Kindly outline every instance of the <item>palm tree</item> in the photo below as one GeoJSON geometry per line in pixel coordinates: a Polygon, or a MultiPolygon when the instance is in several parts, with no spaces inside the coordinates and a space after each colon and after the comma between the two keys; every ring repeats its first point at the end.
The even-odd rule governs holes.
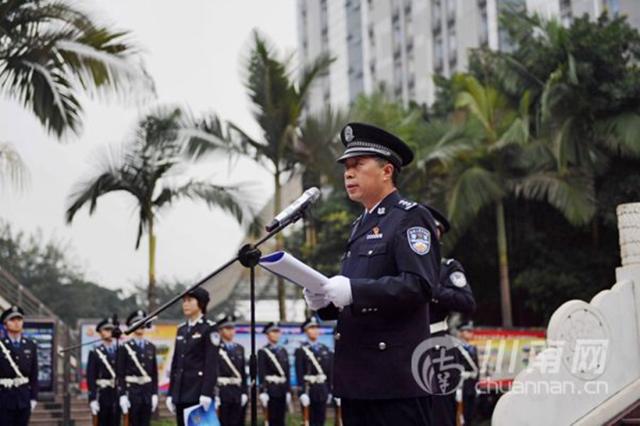
{"type": "Polygon", "coordinates": [[[512,326],[507,238],[504,201],[509,196],[522,196],[527,198],[546,201],[562,212],[572,224],[583,224],[588,222],[595,212],[592,187],[581,176],[569,174],[560,175],[554,170],[555,158],[548,145],[543,141],[535,141],[529,133],[529,97],[525,93],[517,110],[511,107],[505,95],[492,87],[483,85],[470,75],[457,75],[455,84],[459,89],[454,106],[465,115],[459,124],[454,126],[421,161],[423,168],[432,168],[445,176],[444,195],[448,212],[458,234],[464,231],[484,208],[492,206],[495,212],[502,318],[504,326],[512,326]]]}
{"type": "Polygon", "coordinates": [[[171,207],[173,203],[181,199],[206,202],[210,207],[220,208],[234,216],[239,222],[248,217],[246,203],[240,203],[241,192],[238,187],[217,185],[206,181],[185,178],[185,167],[191,158],[185,155],[185,145],[202,134],[203,125],[197,122],[179,108],[161,108],[143,117],[135,130],[134,138],[126,143],[121,152],[107,151],[92,176],[78,183],[69,197],[69,206],[66,213],[67,222],[71,223],[75,215],[83,206],[88,204],[90,215],[96,210],[98,197],[121,190],[134,197],[137,203],[139,222],[135,248],[138,248],[143,234],[147,233],[149,248],[149,277],[148,296],[149,310],[154,309],[157,303],[155,284],[156,220],[159,213],[171,207]],[[183,183],[175,182],[182,176],[183,183]]]}
{"type": "Polygon", "coordinates": [[[128,96],[138,84],[150,88],[150,82],[141,68],[132,66],[129,58],[136,50],[128,40],[130,33],[113,31],[106,27],[97,25],[90,17],[65,1],[45,0],[0,1],[0,95],[14,99],[32,112],[49,132],[60,138],[67,130],[78,133],[81,123],[82,106],[76,93],[81,91],[91,95],[113,92],[128,96]]]}
{"type": "MultiPolygon", "coordinates": [[[[281,186],[283,177],[294,170],[296,159],[294,148],[298,135],[298,127],[306,99],[312,84],[318,75],[327,70],[331,62],[328,56],[320,56],[304,69],[297,84],[292,77],[291,56],[280,60],[277,53],[258,32],[253,31],[253,44],[247,60],[245,85],[254,108],[253,114],[262,131],[261,138],[255,139],[233,123],[229,123],[229,132],[225,138],[229,148],[235,152],[253,159],[268,170],[273,175],[274,189],[274,216],[282,210],[281,186]]],[[[281,320],[286,320],[285,291],[283,279],[278,278],[279,315],[281,320]]],[[[281,249],[283,245],[282,235],[277,235],[276,240],[276,249],[281,249]]],[[[206,151],[201,144],[200,152],[206,151]]]]}
{"type": "Polygon", "coordinates": [[[0,184],[6,179],[16,186],[17,189],[21,189],[26,185],[28,178],[28,172],[19,154],[10,143],[0,143],[0,184]]]}

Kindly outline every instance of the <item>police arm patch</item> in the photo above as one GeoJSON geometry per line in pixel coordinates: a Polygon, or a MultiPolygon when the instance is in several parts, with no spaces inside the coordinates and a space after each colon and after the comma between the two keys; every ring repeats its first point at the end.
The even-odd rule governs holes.
{"type": "Polygon", "coordinates": [[[419,255],[424,255],[430,252],[431,244],[431,235],[428,229],[419,226],[417,227],[412,227],[407,230],[407,237],[409,245],[412,250],[419,255]]]}
{"type": "Polygon", "coordinates": [[[210,333],[210,338],[213,345],[218,346],[219,346],[220,342],[220,336],[218,332],[216,331],[214,331],[210,333]]]}
{"type": "Polygon", "coordinates": [[[457,287],[462,288],[466,286],[467,284],[466,276],[462,272],[458,271],[451,273],[450,278],[451,282],[457,287]]]}

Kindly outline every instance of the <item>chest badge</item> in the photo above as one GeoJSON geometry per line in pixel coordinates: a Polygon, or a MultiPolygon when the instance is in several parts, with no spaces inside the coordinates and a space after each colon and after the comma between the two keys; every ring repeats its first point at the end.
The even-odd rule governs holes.
{"type": "Polygon", "coordinates": [[[407,230],[407,237],[409,245],[412,250],[419,255],[424,255],[430,252],[431,244],[431,234],[426,228],[422,227],[412,227],[407,230]]]}
{"type": "Polygon", "coordinates": [[[383,238],[383,234],[378,226],[376,226],[372,229],[372,233],[366,235],[366,239],[369,240],[374,240],[383,238]]]}

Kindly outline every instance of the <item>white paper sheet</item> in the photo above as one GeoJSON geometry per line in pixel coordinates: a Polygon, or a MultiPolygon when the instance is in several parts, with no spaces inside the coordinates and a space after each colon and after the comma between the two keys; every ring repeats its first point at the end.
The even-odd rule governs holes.
{"type": "Polygon", "coordinates": [[[329,280],[325,275],[310,267],[290,254],[283,251],[278,251],[265,256],[260,259],[260,266],[269,271],[284,278],[301,287],[306,288],[313,292],[318,293],[322,292],[322,285],[329,280]]]}

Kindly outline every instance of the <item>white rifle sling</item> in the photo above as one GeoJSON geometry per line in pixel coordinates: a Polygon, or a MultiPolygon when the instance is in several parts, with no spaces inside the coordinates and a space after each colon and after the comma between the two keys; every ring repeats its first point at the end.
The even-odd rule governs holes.
{"type": "Polygon", "coordinates": [[[25,379],[25,377],[20,371],[17,365],[11,356],[11,354],[8,348],[4,345],[2,341],[0,339],[0,348],[4,354],[7,360],[14,371],[16,375],[17,378],[21,379],[25,379]]]}
{"type": "Polygon", "coordinates": [[[142,366],[138,359],[136,352],[131,348],[129,344],[125,343],[124,345],[128,353],[141,374],[141,375],[144,379],[146,383],[151,381],[151,379],[146,371],[142,366]]]}
{"type": "Polygon", "coordinates": [[[282,378],[286,378],[286,376],[279,362],[273,353],[267,348],[263,349],[269,357],[276,368],[278,370],[279,374],[282,378]]]}
{"type": "Polygon", "coordinates": [[[227,352],[224,349],[220,348],[219,352],[221,356],[226,363],[229,367],[236,378],[241,380],[242,376],[241,375],[235,366],[230,359],[227,352]]]}
{"type": "Polygon", "coordinates": [[[321,366],[317,360],[317,359],[311,350],[306,346],[302,346],[302,349],[310,360],[319,374],[321,375],[325,375],[325,374],[321,366]]]}
{"type": "Polygon", "coordinates": [[[113,369],[105,355],[100,349],[96,349],[96,352],[99,357],[105,366],[112,377],[112,379],[116,379],[116,375],[113,369]]]}

